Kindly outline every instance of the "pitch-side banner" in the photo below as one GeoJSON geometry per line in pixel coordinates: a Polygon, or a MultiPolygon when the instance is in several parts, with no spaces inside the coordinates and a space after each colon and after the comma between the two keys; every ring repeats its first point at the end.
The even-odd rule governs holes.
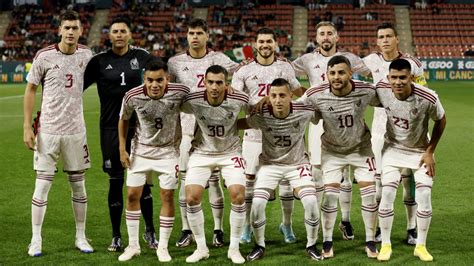
{"type": "Polygon", "coordinates": [[[31,65],[31,63],[20,62],[16,61],[12,61],[10,62],[0,62],[0,83],[22,83],[26,82],[26,77],[28,69],[31,65]]]}
{"type": "Polygon", "coordinates": [[[425,77],[428,80],[474,80],[474,58],[453,59],[445,58],[441,58],[439,59],[421,59],[423,65],[425,77]]]}

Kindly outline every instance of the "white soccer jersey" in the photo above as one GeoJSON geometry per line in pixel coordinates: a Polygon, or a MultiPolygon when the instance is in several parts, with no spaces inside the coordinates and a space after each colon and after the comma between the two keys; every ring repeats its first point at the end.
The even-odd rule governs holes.
{"type": "Polygon", "coordinates": [[[181,139],[181,126],[179,116],[179,108],[185,96],[189,94],[190,89],[182,84],[169,83],[163,96],[159,99],[153,99],[148,96],[146,89],[143,85],[135,88],[127,92],[124,97],[120,114],[120,119],[129,120],[135,111],[138,117],[136,129],[136,133],[132,141],[132,153],[144,157],[154,159],[164,159],[175,158],[179,156],[179,146],[181,139]]]}
{"type": "Polygon", "coordinates": [[[213,65],[219,65],[225,68],[230,74],[234,72],[239,65],[222,53],[209,50],[203,58],[194,58],[187,52],[176,55],[170,58],[168,62],[169,73],[176,82],[184,84],[190,88],[192,92],[203,90],[205,89],[204,79],[206,70],[213,65]]]}
{"type": "Polygon", "coordinates": [[[326,73],[327,71],[327,64],[332,57],[335,56],[341,55],[345,57],[350,61],[351,65],[351,69],[354,73],[361,74],[367,77],[370,73],[370,71],[359,56],[349,52],[338,52],[331,56],[327,57],[316,51],[314,52],[305,54],[301,56],[292,62],[292,64],[296,72],[297,76],[307,75],[310,82],[310,86],[313,87],[318,86],[327,81],[326,73]]]}
{"type": "Polygon", "coordinates": [[[318,114],[319,113],[324,122],[323,124],[324,132],[321,138],[322,142],[322,148],[328,151],[337,153],[348,154],[371,146],[370,139],[370,132],[364,120],[365,111],[368,105],[378,105],[379,103],[376,94],[375,87],[368,83],[360,81],[351,80],[353,90],[348,95],[340,97],[333,94],[328,83],[309,89],[306,93],[307,97],[305,102],[313,106],[318,114]]]}
{"type": "Polygon", "coordinates": [[[273,114],[271,107],[265,106],[262,114],[257,113],[247,118],[247,122],[250,126],[261,130],[262,134],[262,153],[260,156],[260,165],[278,165],[285,166],[305,164],[309,163],[309,159],[305,147],[305,130],[309,121],[316,122],[314,109],[310,106],[300,103],[292,102],[290,113],[285,119],[276,118],[273,114]]]}
{"type": "Polygon", "coordinates": [[[85,125],[83,115],[83,104],[82,100],[84,72],[88,62],[92,57],[92,53],[88,47],[79,44],[76,51],[72,54],[65,54],[60,51],[56,43],[38,51],[34,59],[27,79],[29,83],[36,85],[42,85],[42,95],[40,125],[40,132],[56,135],[70,135],[85,132],[85,125]]]}
{"type": "MultiPolygon", "coordinates": [[[[389,72],[389,66],[392,61],[386,61],[383,57],[381,53],[377,52],[369,55],[363,58],[364,63],[370,70],[372,74],[373,79],[373,83],[376,84],[380,81],[386,79],[389,72]]],[[[405,54],[399,53],[399,57],[396,59],[404,59],[411,63],[411,72],[415,77],[416,81],[415,82],[421,85],[426,85],[426,81],[423,74],[423,70],[422,63],[416,58],[406,53],[405,54]]]]}
{"type": "Polygon", "coordinates": [[[218,156],[241,151],[241,146],[239,134],[237,127],[237,121],[240,111],[247,111],[249,98],[246,94],[239,92],[235,92],[231,94],[226,94],[224,101],[218,106],[212,106],[208,103],[206,91],[198,91],[190,94],[186,97],[182,106],[182,111],[186,113],[193,113],[198,125],[192,144],[191,153],[200,154],[210,156],[218,156]]]}
{"type": "Polygon", "coordinates": [[[385,138],[385,145],[402,150],[413,152],[424,153],[429,143],[428,133],[429,125],[429,118],[436,121],[442,119],[445,114],[445,112],[435,92],[425,87],[416,84],[412,84],[412,94],[406,99],[402,101],[397,99],[392,91],[390,84],[382,81],[377,84],[377,93],[381,103],[384,108],[388,118],[387,120],[385,138]]]}
{"type": "MultiPolygon", "coordinates": [[[[242,91],[248,94],[250,98],[250,104],[254,105],[260,101],[263,97],[267,96],[272,82],[278,78],[286,79],[290,84],[291,90],[297,90],[302,86],[297,79],[293,68],[290,63],[280,59],[276,59],[271,65],[261,65],[255,60],[246,65],[242,66],[234,73],[231,84],[232,88],[238,91],[242,91]]],[[[261,132],[258,130],[251,129],[244,132],[244,141],[248,141],[261,142],[261,132]]]]}

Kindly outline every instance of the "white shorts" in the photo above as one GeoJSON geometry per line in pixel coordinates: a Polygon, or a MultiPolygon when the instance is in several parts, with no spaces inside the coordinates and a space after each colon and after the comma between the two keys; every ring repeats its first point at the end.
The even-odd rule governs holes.
{"type": "Polygon", "coordinates": [[[178,167],[178,158],[168,159],[163,159],[161,160],[145,158],[140,156],[135,155],[131,157],[131,163],[130,167],[127,172],[127,178],[126,183],[128,187],[137,187],[145,185],[148,179],[152,179],[153,173],[158,173],[159,184],[161,189],[175,190],[178,186],[178,177],[177,173],[178,167]]]}
{"type": "Polygon", "coordinates": [[[237,153],[236,154],[219,156],[207,156],[199,154],[192,154],[189,161],[187,173],[186,175],[185,186],[192,185],[200,185],[205,188],[212,173],[216,168],[220,169],[222,177],[224,178],[226,187],[233,185],[240,185],[245,186],[244,163],[241,155],[237,153]]]}
{"type": "Polygon", "coordinates": [[[90,157],[87,143],[86,132],[70,135],[54,135],[39,132],[36,136],[36,140],[34,156],[34,170],[41,171],[47,171],[53,173],[57,170],[56,165],[61,156],[63,163],[63,171],[81,171],[90,168],[90,157]]]}
{"type": "Polygon", "coordinates": [[[383,150],[382,159],[382,175],[381,179],[382,185],[387,184],[391,182],[399,182],[402,175],[407,175],[411,171],[414,175],[415,183],[420,183],[424,185],[432,186],[433,182],[433,178],[427,175],[427,170],[423,164],[420,168],[419,164],[422,154],[420,153],[414,153],[406,152],[391,148],[387,148],[383,150]]]}
{"type": "Polygon", "coordinates": [[[257,142],[249,141],[244,140],[242,144],[242,155],[244,159],[245,163],[245,174],[251,175],[255,175],[257,171],[257,169],[259,165],[259,157],[262,152],[262,144],[261,142],[257,142]]]}
{"type": "Polygon", "coordinates": [[[311,165],[321,165],[321,137],[324,131],[323,128],[323,122],[322,120],[316,125],[312,123],[309,123],[308,130],[308,149],[310,157],[310,161],[311,165]]]}
{"type": "Polygon", "coordinates": [[[322,152],[322,160],[323,182],[324,184],[335,183],[341,183],[343,170],[347,166],[352,166],[354,170],[354,177],[359,182],[375,182],[375,160],[371,148],[370,148],[351,153],[347,155],[329,152],[323,149],[322,152]]]}
{"type": "Polygon", "coordinates": [[[301,164],[303,165],[291,166],[263,165],[259,167],[256,177],[255,189],[262,188],[273,190],[275,190],[279,183],[284,180],[288,181],[290,183],[291,187],[296,188],[306,186],[310,186],[314,187],[311,172],[311,164],[301,164]]]}
{"type": "Polygon", "coordinates": [[[179,166],[179,171],[186,171],[187,169],[187,165],[189,161],[189,153],[192,146],[192,144],[193,136],[191,135],[183,134],[182,137],[180,144],[179,151],[180,149],[179,166]]]}
{"type": "MultiPolygon", "coordinates": [[[[372,148],[377,165],[382,166],[382,150],[385,142],[384,135],[386,130],[387,117],[384,108],[374,108],[374,113],[371,131],[372,135],[371,140],[372,148]]],[[[379,167],[376,171],[377,175],[381,173],[382,167],[379,167]]]]}

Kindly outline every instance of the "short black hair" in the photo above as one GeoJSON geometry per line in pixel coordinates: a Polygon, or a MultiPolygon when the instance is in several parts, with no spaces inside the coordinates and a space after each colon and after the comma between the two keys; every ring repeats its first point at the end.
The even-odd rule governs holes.
{"type": "Polygon", "coordinates": [[[351,67],[350,61],[346,58],[347,57],[340,55],[336,55],[338,56],[333,56],[329,61],[327,65],[328,68],[332,67],[337,64],[343,63],[347,65],[350,69],[351,67]]]}
{"type": "Polygon", "coordinates": [[[169,71],[168,70],[167,63],[166,65],[163,61],[156,58],[149,62],[145,65],[145,71],[157,71],[162,70],[165,72],[169,71]]]}
{"type": "Polygon", "coordinates": [[[279,87],[286,86],[289,91],[290,91],[290,86],[289,82],[285,79],[281,78],[278,78],[274,80],[273,81],[271,84],[270,91],[272,87],[279,87]]]}
{"type": "Polygon", "coordinates": [[[118,16],[113,18],[111,24],[110,22],[110,27],[114,24],[118,23],[122,23],[126,24],[129,29],[131,29],[131,23],[129,18],[121,16],[118,16]]]}
{"type": "Polygon", "coordinates": [[[228,75],[228,71],[223,67],[219,65],[213,65],[206,69],[205,76],[206,78],[208,73],[219,74],[221,73],[224,74],[225,81],[227,81],[228,75]]]}
{"type": "Polygon", "coordinates": [[[395,59],[395,60],[391,62],[389,66],[389,70],[393,69],[398,70],[409,70],[407,71],[411,72],[411,65],[408,60],[402,59],[395,59]]]}
{"type": "Polygon", "coordinates": [[[63,21],[72,21],[79,20],[80,23],[80,16],[78,12],[71,10],[67,10],[61,14],[60,17],[60,23],[61,25],[63,21]]]}
{"type": "Polygon", "coordinates": [[[265,28],[261,28],[256,31],[255,40],[259,39],[258,38],[258,35],[263,34],[268,34],[272,35],[274,41],[276,41],[276,35],[274,31],[275,30],[273,30],[269,28],[263,27],[265,28]]]}
{"type": "Polygon", "coordinates": [[[377,26],[376,32],[376,36],[378,36],[378,31],[384,29],[392,29],[396,37],[398,36],[397,30],[396,30],[395,26],[391,23],[386,22],[384,23],[383,23],[377,26]]]}
{"type": "Polygon", "coordinates": [[[188,31],[191,28],[201,28],[206,32],[208,32],[208,26],[206,21],[202,19],[194,18],[196,19],[192,19],[188,24],[188,31]]]}

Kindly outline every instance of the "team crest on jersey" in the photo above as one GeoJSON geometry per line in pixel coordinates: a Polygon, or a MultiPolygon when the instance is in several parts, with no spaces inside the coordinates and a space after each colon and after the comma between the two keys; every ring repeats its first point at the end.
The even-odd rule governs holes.
{"type": "Polygon", "coordinates": [[[173,103],[171,104],[169,109],[172,110],[173,110],[173,109],[175,105],[175,103],[173,103]]]}
{"type": "Polygon", "coordinates": [[[234,116],[235,115],[231,112],[230,111],[227,115],[227,116],[228,119],[232,119],[234,116]]]}
{"type": "Polygon", "coordinates": [[[356,104],[357,107],[360,107],[361,105],[361,101],[360,98],[356,104]]]}
{"type": "Polygon", "coordinates": [[[82,68],[84,64],[82,61],[79,65],[80,68],[82,68]]]}
{"type": "Polygon", "coordinates": [[[418,112],[418,110],[415,106],[415,108],[414,108],[409,112],[413,115],[416,116],[418,112]]]}
{"type": "Polygon", "coordinates": [[[133,58],[135,59],[130,60],[130,66],[132,70],[136,70],[139,69],[139,64],[137,58],[133,58]]]}
{"type": "Polygon", "coordinates": [[[267,128],[266,132],[267,131],[268,132],[272,132],[272,128],[271,127],[267,128]]]}
{"type": "Polygon", "coordinates": [[[299,122],[295,122],[294,124],[293,122],[293,127],[295,128],[299,128],[300,125],[299,122]]]}

